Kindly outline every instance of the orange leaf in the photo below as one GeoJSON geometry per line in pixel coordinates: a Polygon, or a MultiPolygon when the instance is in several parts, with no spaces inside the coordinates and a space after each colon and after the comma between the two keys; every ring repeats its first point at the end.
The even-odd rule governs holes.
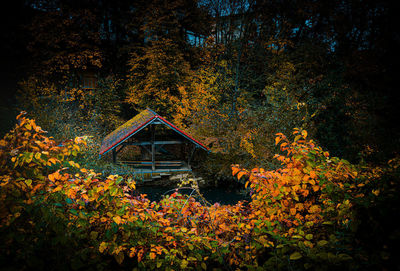
{"type": "Polygon", "coordinates": [[[48,177],[50,181],[54,182],[55,180],[55,179],[53,174],[49,174],[48,177]]]}
{"type": "Polygon", "coordinates": [[[239,172],[237,176],[237,177],[239,181],[242,176],[247,174],[248,173],[244,171],[240,171],[242,172],[239,172]]]}
{"type": "Polygon", "coordinates": [[[273,197],[277,197],[280,193],[281,192],[277,189],[273,191],[272,195],[273,197]]]}
{"type": "Polygon", "coordinates": [[[240,170],[240,168],[236,165],[232,165],[231,169],[232,167],[232,176],[235,176],[240,170]]]}

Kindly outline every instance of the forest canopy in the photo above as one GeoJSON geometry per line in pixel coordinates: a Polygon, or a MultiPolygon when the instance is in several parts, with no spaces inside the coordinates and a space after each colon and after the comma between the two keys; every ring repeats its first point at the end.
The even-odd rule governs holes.
{"type": "Polygon", "coordinates": [[[387,159],[398,149],[399,127],[396,123],[398,97],[394,81],[398,41],[394,10],[388,1],[351,0],[323,2],[306,0],[288,1],[123,1],[49,1],[15,1],[13,18],[5,17],[6,25],[10,25],[3,34],[7,41],[3,46],[7,65],[16,71],[12,77],[7,78],[9,93],[2,109],[5,113],[14,108],[15,116],[5,117],[3,134],[14,125],[12,121],[19,111],[26,110],[57,137],[73,136],[95,131],[103,135],[147,106],[210,143],[215,150],[230,154],[235,160],[226,164],[250,159],[257,164],[269,162],[274,153],[272,137],[276,132],[290,132],[293,127],[302,127],[332,153],[354,161],[369,158],[379,161],[387,159]]]}

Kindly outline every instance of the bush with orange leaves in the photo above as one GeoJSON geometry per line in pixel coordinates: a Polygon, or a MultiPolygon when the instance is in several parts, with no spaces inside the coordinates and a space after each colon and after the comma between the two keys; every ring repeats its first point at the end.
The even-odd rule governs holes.
{"type": "Polygon", "coordinates": [[[157,202],[152,202],[143,195],[134,196],[135,182],[116,175],[102,177],[93,171],[82,168],[72,159],[78,155],[85,142],[83,137],[57,144],[33,121],[22,114],[17,117],[18,122],[15,128],[0,141],[0,263],[15,269],[43,269],[47,267],[70,269],[90,268],[95,269],[130,269],[134,268],[174,270],[183,269],[205,270],[214,268],[229,269],[253,269],[258,267],[269,270],[316,268],[324,268],[328,265],[347,267],[355,264],[349,235],[353,217],[353,207],[357,199],[362,199],[365,194],[374,197],[381,193],[370,180],[378,178],[382,172],[378,167],[361,173],[347,161],[331,157],[312,141],[307,139],[307,131],[294,130],[294,141],[290,141],[282,134],[277,134],[276,142],[284,154],[275,156],[283,164],[280,169],[269,171],[259,168],[249,171],[233,165],[233,174],[240,178],[246,175],[248,179],[246,185],[252,193],[251,203],[239,202],[235,205],[210,205],[201,196],[197,201],[194,196],[199,190],[195,185],[190,196],[182,195],[177,191],[157,202]]]}
{"type": "Polygon", "coordinates": [[[240,236],[249,235],[251,229],[246,223],[246,213],[242,202],[232,206],[202,204],[191,197],[185,196],[176,192],[158,202],[151,202],[143,195],[134,196],[135,180],[124,180],[121,176],[113,175],[102,178],[99,174],[81,167],[72,159],[78,155],[85,143],[84,138],[78,138],[57,144],[32,120],[21,114],[17,117],[18,123],[0,142],[0,217],[1,221],[0,230],[0,261],[5,267],[9,266],[18,269],[43,269],[47,267],[71,269],[88,268],[98,269],[111,268],[115,265],[130,269],[135,266],[147,269],[177,269],[239,266],[252,257],[240,258],[245,243],[241,242],[240,236]]]}
{"type": "MultiPolygon", "coordinates": [[[[275,141],[283,154],[278,154],[274,157],[281,162],[282,167],[276,170],[268,171],[262,168],[255,168],[250,171],[241,168],[237,165],[232,166],[232,172],[239,179],[243,176],[248,176],[246,186],[250,189],[252,196],[248,218],[253,231],[252,237],[256,243],[269,247],[266,251],[275,253],[276,257],[272,257],[264,264],[270,268],[277,268],[276,264],[278,255],[282,257],[280,262],[284,262],[287,254],[290,254],[289,259],[303,264],[307,267],[326,264],[328,262],[339,264],[351,260],[349,247],[343,247],[339,250],[335,247],[340,238],[336,233],[342,229],[345,233],[352,216],[352,200],[363,195],[359,190],[364,185],[366,180],[365,176],[359,176],[357,168],[345,160],[332,157],[312,140],[307,139],[307,131],[295,129],[293,133],[294,140],[290,142],[284,134],[278,133],[275,141]]],[[[257,249],[261,245],[256,245],[253,254],[260,255],[257,249]]]]}

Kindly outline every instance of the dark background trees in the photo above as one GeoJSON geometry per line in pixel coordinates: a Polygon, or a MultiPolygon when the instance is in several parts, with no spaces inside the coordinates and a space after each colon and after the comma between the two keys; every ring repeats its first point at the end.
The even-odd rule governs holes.
{"type": "Polygon", "coordinates": [[[275,151],[273,133],[290,131],[294,127],[303,127],[331,153],[355,161],[362,159],[382,161],[394,155],[399,148],[400,128],[397,122],[399,97],[395,83],[399,41],[395,9],[390,1],[348,0],[330,2],[306,0],[278,1],[186,1],[182,0],[168,1],[96,1],[32,0],[28,1],[14,1],[9,10],[3,9],[1,38],[2,70],[1,128],[3,133],[11,127],[15,112],[21,109],[29,110],[48,130],[54,122],[48,115],[60,118],[70,115],[70,119],[59,122],[59,138],[63,135],[63,123],[72,123],[76,133],[90,131],[89,126],[99,125],[102,133],[106,133],[121,121],[130,118],[140,109],[150,107],[178,123],[212,145],[215,151],[232,154],[225,163],[238,162],[267,165],[275,151]],[[95,80],[98,87],[87,87],[88,73],[95,80]]]}

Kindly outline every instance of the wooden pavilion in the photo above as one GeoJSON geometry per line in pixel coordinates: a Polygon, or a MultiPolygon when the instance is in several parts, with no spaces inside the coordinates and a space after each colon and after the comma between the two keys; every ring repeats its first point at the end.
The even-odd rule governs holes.
{"type": "Polygon", "coordinates": [[[162,117],[158,114],[150,109],[146,109],[116,129],[105,137],[101,145],[100,152],[100,156],[112,151],[113,163],[118,163],[132,166],[133,172],[136,175],[148,173],[152,174],[157,173],[191,171],[191,167],[190,163],[193,157],[195,150],[198,148],[208,151],[206,146],[162,117]],[[117,156],[124,148],[129,146],[134,148],[133,154],[137,159],[129,161],[117,161],[117,156]]]}

